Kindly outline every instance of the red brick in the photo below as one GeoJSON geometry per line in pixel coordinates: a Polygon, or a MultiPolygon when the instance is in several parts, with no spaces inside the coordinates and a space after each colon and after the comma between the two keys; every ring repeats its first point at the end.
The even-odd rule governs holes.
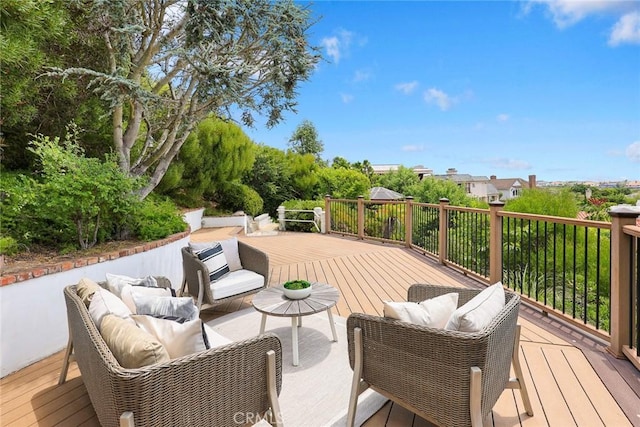
{"type": "Polygon", "coordinates": [[[109,254],[105,254],[98,257],[98,262],[104,262],[109,260],[110,258],[109,254]]]}
{"type": "Polygon", "coordinates": [[[48,274],[48,270],[45,268],[36,268],[32,270],[32,274],[34,278],[43,276],[48,274]]]}
{"type": "Polygon", "coordinates": [[[48,274],[52,274],[57,273],[62,271],[61,265],[59,264],[55,264],[47,267],[48,274]]]}
{"type": "Polygon", "coordinates": [[[136,247],[132,249],[134,250],[136,254],[141,253],[145,251],[144,246],[136,246],[136,247]]]}
{"type": "Polygon", "coordinates": [[[129,255],[130,254],[128,249],[124,249],[124,250],[119,251],[119,257],[125,257],[129,255]]]}
{"type": "Polygon", "coordinates": [[[74,262],[72,261],[67,261],[60,263],[61,271],[66,271],[70,270],[74,268],[74,262]]]}
{"type": "Polygon", "coordinates": [[[77,259],[79,260],[75,260],[74,265],[75,268],[83,267],[87,265],[86,260],[87,259],[77,259]]]}
{"type": "Polygon", "coordinates": [[[110,260],[114,260],[120,258],[120,254],[118,252],[115,252],[108,254],[108,256],[110,260]]]}
{"type": "Polygon", "coordinates": [[[12,284],[16,282],[17,280],[15,275],[6,275],[0,277],[0,286],[3,286],[12,284]]]}
{"type": "Polygon", "coordinates": [[[86,264],[88,265],[92,265],[97,263],[100,262],[99,259],[99,257],[89,257],[91,258],[86,258],[86,264]]]}
{"type": "Polygon", "coordinates": [[[24,272],[18,273],[16,276],[16,278],[18,282],[28,280],[33,278],[32,273],[31,271],[26,271],[24,272]]]}

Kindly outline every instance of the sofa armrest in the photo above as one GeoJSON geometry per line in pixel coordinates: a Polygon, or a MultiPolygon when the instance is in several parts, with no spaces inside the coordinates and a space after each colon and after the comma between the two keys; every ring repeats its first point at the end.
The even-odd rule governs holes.
{"type": "Polygon", "coordinates": [[[238,249],[240,258],[243,268],[253,271],[261,275],[265,278],[265,286],[267,286],[269,282],[269,260],[268,255],[264,252],[241,241],[238,241],[238,249]]]}
{"type": "Polygon", "coordinates": [[[136,425],[159,426],[183,425],[187,419],[191,425],[235,425],[239,414],[262,414],[270,407],[267,352],[274,351],[276,360],[276,390],[280,393],[282,382],[282,351],[280,341],[275,334],[267,333],[260,336],[175,359],[169,362],[131,370],[123,369],[112,372],[110,393],[116,398],[114,414],[130,411],[134,413],[136,425]]]}

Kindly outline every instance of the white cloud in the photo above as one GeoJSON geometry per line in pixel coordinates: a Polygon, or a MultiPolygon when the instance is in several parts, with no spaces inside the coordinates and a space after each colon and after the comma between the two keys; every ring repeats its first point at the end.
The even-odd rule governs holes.
{"type": "Polygon", "coordinates": [[[503,113],[501,114],[500,114],[496,117],[497,121],[501,122],[505,122],[509,120],[510,116],[507,114],[503,113]]]}
{"type": "Polygon", "coordinates": [[[438,89],[434,88],[429,88],[424,94],[424,98],[427,103],[432,104],[436,104],[442,111],[446,111],[457,101],[444,92],[438,89]]]}
{"type": "Polygon", "coordinates": [[[340,96],[343,103],[347,104],[353,101],[354,100],[354,96],[350,94],[340,93],[340,96]]]}
{"type": "Polygon", "coordinates": [[[493,167],[501,169],[522,170],[531,169],[531,165],[527,162],[522,160],[502,158],[497,158],[489,160],[489,162],[493,167]]]}
{"type": "Polygon", "coordinates": [[[419,152],[424,151],[424,146],[422,145],[406,145],[402,147],[402,151],[409,152],[419,152]]]}
{"type": "Polygon", "coordinates": [[[596,15],[613,15],[617,20],[611,31],[609,38],[609,45],[615,46],[621,43],[631,43],[640,44],[640,13],[637,1],[621,0],[530,0],[523,4],[523,13],[529,13],[535,5],[543,5],[548,11],[557,27],[563,29],[575,24],[589,16],[596,15]]]}
{"type": "Polygon", "coordinates": [[[340,59],[347,55],[353,38],[353,32],[342,29],[337,32],[336,36],[326,37],[321,40],[321,44],[325,49],[327,55],[337,64],[340,62],[340,59]]]}
{"type": "Polygon", "coordinates": [[[628,158],[633,162],[639,162],[640,164],[640,141],[636,141],[628,146],[625,153],[628,158]]]}
{"type": "Polygon", "coordinates": [[[609,45],[616,46],[623,43],[640,44],[640,12],[635,12],[624,15],[614,26],[611,32],[609,40],[609,45]]]}
{"type": "Polygon", "coordinates": [[[372,76],[371,72],[367,70],[356,70],[354,74],[353,82],[357,83],[369,80],[372,76]]]}
{"type": "Polygon", "coordinates": [[[414,92],[414,91],[418,86],[419,82],[414,80],[414,81],[409,82],[399,83],[394,86],[395,89],[405,94],[406,95],[408,95],[414,92]]]}

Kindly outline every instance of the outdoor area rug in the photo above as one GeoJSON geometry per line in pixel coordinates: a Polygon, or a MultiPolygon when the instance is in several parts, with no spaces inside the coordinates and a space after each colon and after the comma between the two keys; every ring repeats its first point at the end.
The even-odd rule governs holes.
{"type": "MultiPolygon", "coordinates": [[[[266,331],[275,333],[281,339],[283,352],[283,378],[282,389],[279,399],[285,426],[312,427],[345,426],[352,378],[352,373],[348,359],[346,328],[346,319],[333,315],[339,342],[333,342],[327,312],[302,317],[302,326],[299,330],[299,366],[292,366],[292,357],[291,318],[267,316],[266,331]]],[[[231,340],[240,340],[252,337],[259,333],[261,314],[250,308],[206,322],[216,331],[231,340]]],[[[371,390],[367,390],[360,396],[356,414],[356,425],[360,425],[381,408],[388,399],[371,390]]]]}

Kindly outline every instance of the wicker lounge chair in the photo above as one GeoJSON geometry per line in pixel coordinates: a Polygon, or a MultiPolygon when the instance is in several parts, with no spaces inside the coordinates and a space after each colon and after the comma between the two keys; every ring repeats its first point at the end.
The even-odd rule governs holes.
{"type": "MultiPolygon", "coordinates": [[[[281,344],[276,335],[267,333],[253,338],[140,368],[128,369],[121,367],[102,337],[74,286],[64,288],[70,333],[70,341],[59,383],[65,382],[69,356],[72,348],[86,388],[101,425],[106,427],[127,426],[171,427],[178,426],[229,426],[248,421],[260,419],[269,409],[276,414],[280,413],[277,396],[280,392],[282,380],[282,357],[281,344]]],[[[270,421],[275,425],[281,425],[277,415],[270,421]]]]}
{"type": "MultiPolygon", "coordinates": [[[[369,387],[431,422],[443,426],[481,426],[505,388],[520,389],[526,412],[533,415],[518,358],[519,338],[519,328],[517,324],[520,296],[505,289],[506,305],[486,328],[476,333],[459,332],[420,326],[386,318],[362,314],[352,314],[347,321],[349,360],[354,373],[349,406],[348,425],[353,427],[358,395],[369,387]],[[516,377],[509,379],[511,363],[516,377]]],[[[459,292],[459,306],[465,303],[481,291],[477,290],[418,284],[410,286],[407,300],[416,302],[451,292],[459,292]]]]}
{"type": "MultiPolygon", "coordinates": [[[[209,271],[207,267],[193,252],[189,246],[181,248],[184,279],[181,288],[181,294],[187,293],[194,298],[199,309],[206,309],[233,299],[249,295],[254,294],[267,287],[269,275],[269,262],[268,255],[258,249],[239,241],[238,242],[238,252],[243,269],[251,271],[263,276],[264,280],[262,286],[250,290],[232,294],[232,295],[216,299],[213,295],[209,278],[209,271]]],[[[227,278],[222,278],[218,283],[228,280],[227,278]]],[[[234,272],[231,275],[238,273],[234,272]]]]}

